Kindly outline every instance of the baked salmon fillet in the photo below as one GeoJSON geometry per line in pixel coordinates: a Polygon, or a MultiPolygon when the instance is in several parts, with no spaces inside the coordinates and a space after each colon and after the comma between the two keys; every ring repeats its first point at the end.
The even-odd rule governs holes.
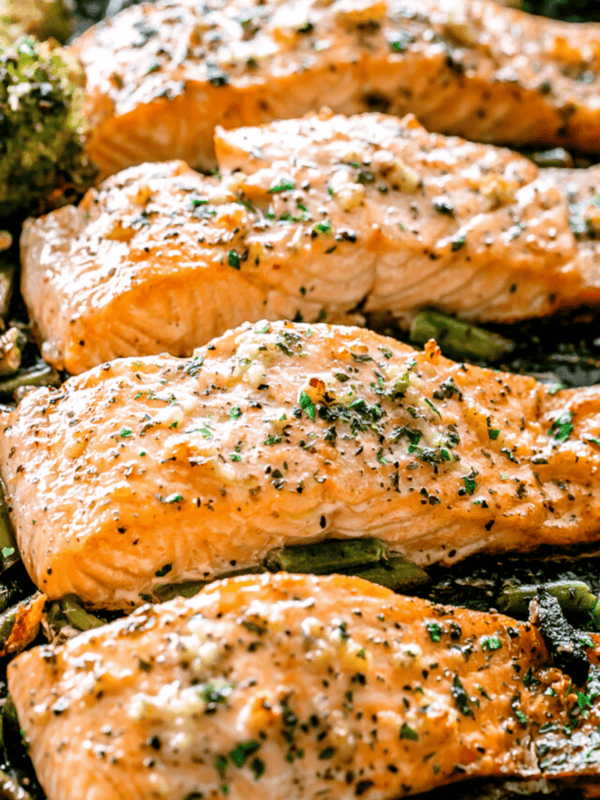
{"type": "Polygon", "coordinates": [[[295,117],[326,104],[338,113],[353,114],[373,109],[399,115],[414,113],[428,129],[498,144],[548,146],[563,145],[589,152],[600,152],[600,103],[598,93],[600,25],[557,22],[505,8],[490,0],[338,0],[326,3],[310,0],[295,0],[291,3],[210,0],[200,5],[195,1],[148,3],[126,11],[86,32],[72,47],[84,64],[87,82],[87,114],[93,127],[88,151],[106,175],[144,161],[180,158],[203,170],[215,167],[212,133],[217,124],[230,128],[295,117]]]}
{"type": "Polygon", "coordinates": [[[569,194],[573,180],[587,187],[600,187],[600,169],[541,172],[531,161],[510,151],[431,134],[410,117],[402,121],[375,113],[348,118],[326,112],[301,119],[227,132],[220,129],[216,141],[222,177],[202,177],[180,162],[129,168],[88,193],[79,207],[68,206],[26,225],[22,239],[22,292],[39,334],[45,359],[76,374],[113,357],[169,352],[180,356],[244,321],[266,318],[340,321],[357,306],[374,315],[399,317],[431,304],[471,319],[507,321],[545,314],[561,306],[598,301],[600,293],[597,259],[587,255],[600,224],[595,206],[584,216],[591,224],[575,234],[570,226],[569,194]]]}
{"type": "Polygon", "coordinates": [[[208,580],[237,571],[263,569],[268,555],[279,548],[338,539],[376,538],[420,565],[454,562],[476,552],[532,551],[544,546],[563,549],[600,541],[600,387],[552,392],[533,379],[454,363],[442,357],[433,342],[422,352],[360,328],[264,322],[235,329],[201,349],[189,361],[166,356],[119,360],[67,381],[60,390],[41,389],[26,396],[16,410],[5,416],[0,444],[0,467],[22,558],[35,583],[51,600],[73,592],[91,607],[128,609],[167,584],[208,580]]]}
{"type": "MultiPolygon", "coordinates": [[[[76,637],[63,646],[38,647],[17,657],[8,667],[9,686],[39,779],[50,800],[137,800],[229,797],[233,800],[313,800],[324,795],[346,800],[357,797],[390,800],[475,776],[540,778],[536,741],[542,728],[560,731],[557,739],[569,741],[566,725],[578,726],[567,714],[578,702],[567,675],[552,667],[543,641],[534,627],[503,616],[446,607],[398,595],[355,577],[281,575],[249,576],[216,582],[193,598],[141,609],[127,618],[76,637]]],[[[599,768],[597,747],[580,769],[599,768]]]]}

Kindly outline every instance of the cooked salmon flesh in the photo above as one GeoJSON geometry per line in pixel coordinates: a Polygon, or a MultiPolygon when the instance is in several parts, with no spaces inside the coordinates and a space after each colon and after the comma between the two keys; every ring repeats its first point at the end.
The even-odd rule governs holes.
{"type": "Polygon", "coordinates": [[[433,342],[421,353],[396,341],[355,327],[261,322],[234,330],[199,349],[191,360],[166,356],[119,360],[67,381],[59,390],[41,389],[26,396],[14,412],[3,417],[0,464],[23,561],[38,587],[52,599],[74,592],[91,606],[126,609],[139,604],[165,584],[207,580],[236,571],[261,569],[272,550],[328,540],[375,537],[419,564],[451,563],[472,553],[527,552],[546,546],[566,549],[600,541],[600,386],[554,392],[534,379],[454,363],[442,357],[433,342]]]}
{"type": "Polygon", "coordinates": [[[125,11],[85,33],[72,47],[83,61],[87,82],[87,113],[93,128],[88,150],[106,175],[141,162],[181,158],[196,168],[214,168],[213,130],[219,125],[230,128],[295,117],[326,105],[345,115],[376,109],[398,115],[414,113],[428,129],[498,144],[540,146],[560,145],[600,153],[600,103],[598,96],[600,25],[557,22],[503,7],[491,0],[294,0],[290,2],[235,0],[185,1],[146,3],[125,11]]]}
{"type": "Polygon", "coordinates": [[[547,764],[553,778],[570,772],[572,777],[598,769],[596,691],[572,688],[567,675],[552,667],[542,639],[534,627],[500,616],[434,605],[423,600],[399,596],[358,578],[282,575],[251,576],[217,582],[194,598],[141,609],[130,617],[71,639],[66,645],[39,647],[21,655],[9,665],[9,686],[37,773],[49,800],[217,800],[225,795],[234,800],[314,800],[327,795],[343,800],[392,800],[460,780],[481,776],[540,778],[547,764]],[[587,719],[578,718],[578,695],[588,699],[587,719]],[[581,757],[569,763],[568,755],[580,751],[581,757]]]}
{"type": "Polygon", "coordinates": [[[22,291],[41,340],[45,359],[75,374],[111,358],[164,352],[180,356],[244,321],[264,318],[342,321],[357,308],[379,317],[404,318],[420,308],[431,305],[470,319],[510,321],[549,313],[559,307],[599,301],[600,281],[597,234],[600,230],[600,212],[596,207],[600,170],[539,170],[531,161],[510,151],[427,133],[416,121],[375,114],[346,117],[323,113],[300,119],[217,134],[220,177],[202,177],[180,162],[145,165],[122,172],[86,195],[79,207],[68,206],[27,224],[22,238],[22,291]],[[580,192],[583,199],[571,204],[573,192],[580,192]]]}

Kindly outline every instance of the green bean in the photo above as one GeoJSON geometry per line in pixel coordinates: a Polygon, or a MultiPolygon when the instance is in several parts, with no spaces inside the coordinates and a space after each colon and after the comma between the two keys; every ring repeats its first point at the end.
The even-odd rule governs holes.
{"type": "Polygon", "coordinates": [[[551,149],[532,153],[530,157],[536,165],[543,168],[557,167],[566,168],[573,168],[575,165],[573,158],[568,151],[561,147],[551,149]]]}
{"type": "Polygon", "coordinates": [[[430,339],[435,339],[443,351],[454,355],[460,358],[471,358],[495,361],[510,353],[515,347],[514,342],[498,334],[483,329],[433,310],[426,310],[418,313],[410,329],[410,339],[412,343],[423,345],[430,339]]]}
{"type": "Polygon", "coordinates": [[[68,624],[77,631],[86,631],[106,624],[105,621],[86,611],[82,606],[78,598],[74,595],[67,595],[59,601],[56,601],[52,604],[48,613],[48,617],[53,627],[58,630],[68,624]]]}
{"type": "Polygon", "coordinates": [[[596,629],[600,630],[600,599],[598,599],[593,608],[591,612],[591,617],[596,629]]]}
{"type": "Polygon", "coordinates": [[[24,387],[32,386],[36,387],[45,386],[56,386],[60,385],[60,377],[54,368],[46,364],[40,364],[23,372],[10,379],[0,382],[0,395],[3,396],[11,395],[16,391],[24,387]]]}
{"type": "Polygon", "coordinates": [[[285,547],[269,552],[265,560],[265,566],[271,572],[281,571],[296,573],[327,574],[376,563],[386,556],[387,549],[386,545],[378,539],[370,538],[345,540],[329,540],[314,544],[291,547],[285,547]]]}
{"type": "Polygon", "coordinates": [[[71,626],[81,631],[85,631],[105,624],[105,621],[86,611],[80,603],[79,598],[73,595],[67,595],[60,602],[61,612],[71,626]]]}
{"type": "Polygon", "coordinates": [[[513,586],[505,584],[497,600],[498,608],[504,613],[511,615],[527,614],[529,607],[529,602],[537,595],[538,589],[543,589],[557,599],[562,609],[566,611],[577,612],[594,611],[597,605],[597,600],[586,583],[581,581],[574,581],[564,580],[545,584],[513,586]]]}
{"type": "Polygon", "coordinates": [[[4,572],[20,560],[13,528],[9,516],[2,484],[0,480],[0,572],[4,572]]]}
{"type": "Polygon", "coordinates": [[[159,602],[164,602],[179,596],[187,598],[191,597],[197,594],[203,587],[207,585],[205,581],[187,581],[179,583],[173,583],[161,585],[154,588],[153,592],[159,602]]]}
{"type": "Polygon", "coordinates": [[[359,568],[345,571],[348,573],[394,590],[408,591],[431,581],[425,571],[401,555],[395,555],[378,563],[363,569],[359,568]]]}

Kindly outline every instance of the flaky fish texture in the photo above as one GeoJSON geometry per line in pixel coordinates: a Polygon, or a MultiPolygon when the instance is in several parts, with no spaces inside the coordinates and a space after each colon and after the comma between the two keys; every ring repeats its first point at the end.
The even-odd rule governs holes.
{"type": "Polygon", "coordinates": [[[551,666],[544,642],[534,627],[505,617],[435,605],[420,599],[403,597],[355,577],[281,575],[249,576],[216,582],[193,598],[141,609],[132,616],[74,638],[63,646],[39,647],[23,654],[9,665],[9,686],[38,776],[50,800],[138,800],[200,798],[216,800],[225,794],[232,800],[315,800],[325,794],[344,800],[392,800],[456,781],[480,776],[539,778],[541,764],[554,765],[552,776],[597,770],[598,748],[593,746],[594,708],[589,721],[577,720],[577,695],[566,675],[551,666]],[[588,758],[565,764],[565,754],[584,745],[592,746],[588,758]]]}
{"type": "Polygon", "coordinates": [[[356,307],[380,318],[405,318],[419,308],[432,305],[470,319],[510,321],[549,313],[559,307],[599,301],[600,277],[597,236],[600,220],[594,197],[600,187],[600,168],[576,171],[540,170],[529,160],[510,151],[428,133],[411,116],[402,121],[375,113],[348,118],[326,112],[301,119],[227,132],[220,129],[216,142],[222,177],[202,177],[180,162],[130,168],[89,193],[78,207],[67,207],[27,224],[22,239],[22,292],[42,341],[43,357],[75,374],[114,357],[170,352],[180,356],[244,321],[264,318],[343,321],[356,307]],[[576,189],[582,198],[569,205],[576,189]]]}
{"type": "Polygon", "coordinates": [[[180,158],[199,168],[215,167],[212,135],[216,125],[232,128],[297,116],[325,105],[340,113],[353,114],[373,109],[399,115],[414,113],[428,129],[498,144],[568,146],[587,152],[600,152],[600,109],[597,103],[600,25],[556,22],[503,7],[492,0],[296,0],[289,2],[214,0],[200,4],[193,0],[147,4],[127,10],[84,34],[72,47],[84,63],[87,82],[87,112],[93,128],[88,151],[106,175],[144,161],[180,158]]]}
{"type": "Polygon", "coordinates": [[[377,537],[419,564],[450,563],[476,552],[532,551],[544,546],[564,549],[600,540],[600,386],[552,393],[536,380],[454,363],[442,357],[433,342],[422,352],[360,328],[266,322],[247,324],[200,348],[190,361],[166,356],[119,360],[67,381],[59,390],[42,389],[26,396],[15,411],[4,417],[0,464],[22,557],[35,583],[52,599],[74,592],[91,606],[125,609],[140,603],[159,586],[190,580],[207,580],[239,570],[260,569],[270,550],[336,538],[377,537]]]}

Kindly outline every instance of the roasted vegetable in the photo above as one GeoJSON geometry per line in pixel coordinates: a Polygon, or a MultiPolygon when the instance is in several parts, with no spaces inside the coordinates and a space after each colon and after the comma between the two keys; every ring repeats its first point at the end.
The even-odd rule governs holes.
{"type": "Polygon", "coordinates": [[[503,588],[498,598],[498,608],[504,613],[510,616],[526,614],[529,608],[529,604],[537,595],[539,589],[543,589],[550,595],[557,599],[562,609],[566,611],[575,612],[593,611],[597,603],[597,599],[585,582],[564,580],[538,585],[528,585],[514,586],[506,584],[503,588]]]}
{"type": "Polygon", "coordinates": [[[412,343],[423,345],[430,339],[435,339],[441,348],[445,355],[461,358],[481,360],[492,362],[496,361],[512,352],[515,344],[510,340],[498,334],[481,328],[433,310],[425,310],[417,314],[411,326],[410,333],[410,339],[412,343]]]}
{"type": "Polygon", "coordinates": [[[363,568],[344,570],[348,574],[354,575],[397,591],[407,592],[430,582],[429,577],[425,571],[401,555],[395,555],[363,568]]]}
{"type": "Polygon", "coordinates": [[[46,39],[50,37],[64,43],[68,38],[71,32],[71,14],[65,0],[0,0],[0,36],[8,44],[24,34],[32,35],[40,39],[46,39]]]}
{"type": "Polygon", "coordinates": [[[103,620],[86,611],[80,603],[79,598],[73,595],[69,595],[58,601],[53,602],[50,606],[47,617],[50,626],[55,633],[68,626],[76,632],[82,632],[106,624],[103,620]]]}
{"type": "Polygon", "coordinates": [[[575,22],[600,21],[600,11],[597,0],[512,0],[508,4],[519,7],[530,13],[575,22]]]}
{"type": "Polygon", "coordinates": [[[386,555],[386,545],[377,539],[366,538],[351,540],[333,540],[302,546],[280,548],[269,553],[265,562],[266,567],[271,571],[284,571],[292,573],[301,573],[324,574],[341,571],[345,572],[353,568],[376,563],[386,555]]]}
{"type": "Polygon", "coordinates": [[[82,113],[83,95],[77,83],[80,78],[79,70],[61,49],[48,44],[40,44],[30,37],[24,37],[11,46],[0,47],[0,217],[7,217],[17,213],[43,213],[71,201],[91,185],[95,171],[84,151],[84,125],[82,113]]]}
{"type": "Polygon", "coordinates": [[[13,529],[9,517],[3,490],[0,483],[0,572],[3,572],[20,560],[13,529]]]}
{"type": "Polygon", "coordinates": [[[42,620],[42,611],[47,597],[38,591],[36,594],[4,612],[0,616],[0,657],[10,654],[18,653],[25,649],[36,637],[42,620]]]}
{"type": "Polygon", "coordinates": [[[581,685],[587,680],[589,669],[589,662],[586,651],[594,646],[590,638],[577,632],[564,617],[559,601],[542,588],[538,592],[530,607],[530,620],[536,626],[543,637],[546,645],[554,660],[555,665],[569,675],[577,685],[581,685]]]}
{"type": "MultiPolygon", "coordinates": [[[[58,386],[60,383],[60,379],[56,370],[49,365],[40,362],[32,368],[22,371],[20,374],[0,382],[0,396],[11,396],[15,393],[27,390],[31,387],[48,386],[58,386]]],[[[22,399],[18,395],[17,400],[22,399]]]]}

